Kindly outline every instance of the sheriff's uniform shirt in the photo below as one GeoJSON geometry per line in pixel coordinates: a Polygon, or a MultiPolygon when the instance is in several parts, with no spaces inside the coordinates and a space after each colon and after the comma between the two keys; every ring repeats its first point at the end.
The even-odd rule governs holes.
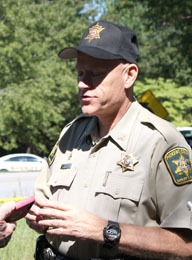
{"type": "MultiPolygon", "coordinates": [[[[163,228],[183,228],[192,229],[191,215],[186,206],[187,201],[192,199],[192,187],[191,150],[184,138],[171,124],[164,120],[159,118],[142,107],[136,100],[124,116],[109,134],[98,141],[98,123],[96,117],[89,117],[82,115],[64,128],[58,141],[48,159],[48,165],[44,167],[36,182],[35,189],[37,196],[44,196],[50,199],[78,206],[104,219],[141,226],[159,226],[163,228]]],[[[69,241],[65,237],[46,235],[49,242],[62,254],[81,259],[88,259],[92,257],[113,256],[119,254],[113,249],[103,248],[101,244],[83,240],[69,241]]]]}

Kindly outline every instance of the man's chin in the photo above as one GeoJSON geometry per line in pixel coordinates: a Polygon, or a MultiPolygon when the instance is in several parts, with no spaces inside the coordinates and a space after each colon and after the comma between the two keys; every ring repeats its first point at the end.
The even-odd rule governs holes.
{"type": "Polygon", "coordinates": [[[94,116],[96,115],[92,113],[84,112],[82,110],[82,113],[86,116],[94,116]]]}
{"type": "Polygon", "coordinates": [[[95,116],[96,115],[96,111],[95,111],[88,109],[83,109],[82,107],[82,113],[87,116],[95,116]]]}

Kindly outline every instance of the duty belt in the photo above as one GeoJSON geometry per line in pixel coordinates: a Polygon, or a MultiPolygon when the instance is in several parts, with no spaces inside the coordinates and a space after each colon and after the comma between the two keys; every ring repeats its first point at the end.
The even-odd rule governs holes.
{"type": "MultiPolygon", "coordinates": [[[[44,235],[42,235],[38,237],[36,243],[36,249],[35,254],[34,256],[35,260],[79,260],[74,258],[73,258],[63,255],[62,255],[50,245],[44,235]]],[[[90,258],[90,260],[139,260],[139,259],[141,260],[141,258],[131,257],[133,256],[123,255],[121,254],[116,257],[96,258],[90,258]]]]}

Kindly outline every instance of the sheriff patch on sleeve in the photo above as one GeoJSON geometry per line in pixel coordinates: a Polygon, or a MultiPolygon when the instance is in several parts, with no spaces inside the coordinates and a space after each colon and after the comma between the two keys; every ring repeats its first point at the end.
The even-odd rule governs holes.
{"type": "Polygon", "coordinates": [[[167,167],[175,184],[178,185],[183,185],[188,183],[192,183],[192,171],[191,164],[189,158],[189,153],[187,149],[181,147],[177,147],[167,152],[164,156],[164,160],[167,167]]]}
{"type": "Polygon", "coordinates": [[[50,154],[49,155],[47,160],[49,167],[51,166],[55,158],[56,152],[58,148],[59,141],[57,141],[57,142],[53,148],[50,154]]]}

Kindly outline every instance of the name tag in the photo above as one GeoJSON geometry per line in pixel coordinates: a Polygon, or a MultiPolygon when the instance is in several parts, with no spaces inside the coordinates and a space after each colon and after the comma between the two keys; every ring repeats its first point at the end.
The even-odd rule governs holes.
{"type": "Polygon", "coordinates": [[[62,164],[60,169],[70,169],[72,164],[70,163],[65,163],[67,164],[62,164]]]}

